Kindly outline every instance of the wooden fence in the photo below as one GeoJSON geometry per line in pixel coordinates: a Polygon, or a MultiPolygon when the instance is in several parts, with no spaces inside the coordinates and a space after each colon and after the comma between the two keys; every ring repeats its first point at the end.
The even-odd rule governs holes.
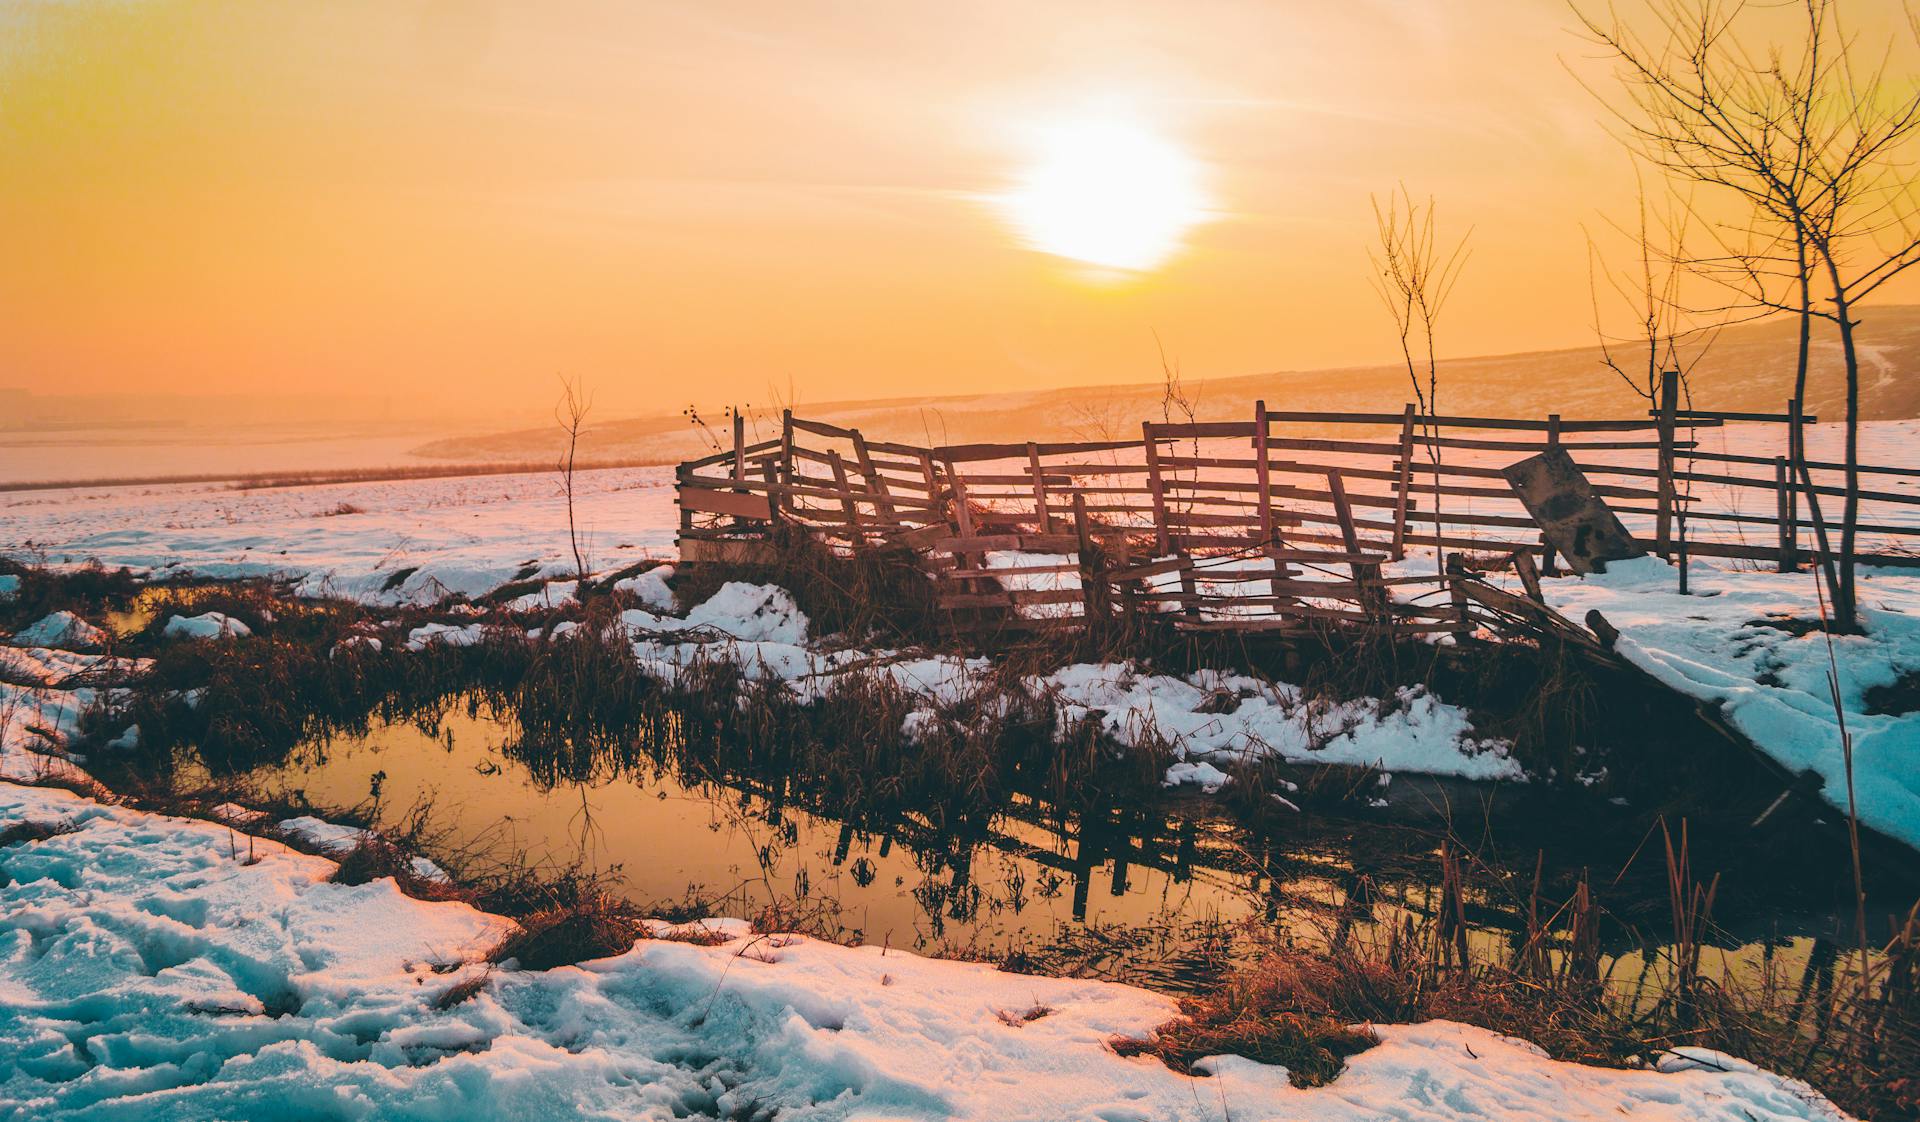
{"type": "MultiPolygon", "coordinates": [[[[1191,629],[1284,629],[1324,621],[1365,622],[1414,632],[1458,629],[1488,613],[1510,622],[1539,601],[1452,579],[1479,560],[1514,558],[1524,578],[1554,570],[1555,556],[1500,469],[1550,448],[1564,448],[1643,547],[1666,556],[1726,558],[1790,569],[1821,556],[1807,502],[1811,491],[1837,535],[1841,464],[1811,462],[1812,487],[1788,477],[1790,415],[1681,410],[1676,379],[1668,378],[1658,407],[1641,418],[1602,420],[1525,419],[1422,415],[1410,404],[1397,413],[1282,412],[1257,402],[1245,421],[1146,421],[1136,439],[917,446],[869,440],[857,431],[786,415],[778,438],[750,443],[737,416],[732,448],[679,467],[683,559],[756,561],[771,521],[785,521],[840,549],[889,546],[915,550],[956,619],[1043,624],[1139,613],[1167,614],[1191,629]],[[1732,421],[1746,438],[1778,428],[1779,453],[1714,449],[1711,438],[1732,421]],[[1437,562],[1456,554],[1452,577],[1437,562]]],[[[1863,483],[1860,560],[1867,564],[1920,566],[1920,469],[1862,466],[1863,483]]]]}

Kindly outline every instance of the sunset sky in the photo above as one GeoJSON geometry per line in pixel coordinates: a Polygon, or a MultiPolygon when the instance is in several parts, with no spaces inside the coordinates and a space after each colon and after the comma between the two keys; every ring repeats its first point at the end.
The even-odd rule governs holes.
{"type": "MultiPolygon", "coordinates": [[[[374,0],[362,3],[112,2],[0,4],[0,384],[45,393],[313,393],[545,408],[558,372],[581,377],[623,411],[768,400],[770,383],[804,401],[1155,379],[1157,338],[1191,377],[1385,360],[1394,352],[1392,326],[1366,282],[1371,194],[1406,185],[1438,197],[1444,230],[1473,233],[1473,256],[1444,326],[1443,351],[1471,355],[1591,342],[1584,224],[1629,211],[1634,176],[1577,75],[1605,83],[1608,73],[1554,0],[1189,3],[687,4],[374,0]],[[1097,187],[1118,178],[1133,192],[1107,197],[1097,187]]],[[[1899,4],[1849,5],[1854,30],[1885,37],[1899,4]]]]}

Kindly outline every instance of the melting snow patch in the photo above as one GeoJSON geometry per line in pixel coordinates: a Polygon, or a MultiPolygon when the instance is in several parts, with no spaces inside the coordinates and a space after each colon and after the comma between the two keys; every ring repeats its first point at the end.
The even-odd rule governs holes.
{"type": "Polygon", "coordinates": [[[808,620],[786,590],[772,585],[728,581],[711,597],[688,613],[684,621],[687,628],[707,627],[741,641],[799,644],[806,640],[808,620]]]}
{"type": "Polygon", "coordinates": [[[199,640],[248,637],[253,633],[246,623],[216,611],[190,617],[172,616],[162,631],[166,637],[199,640]]]}
{"type": "Polygon", "coordinates": [[[14,643],[23,646],[51,647],[79,651],[98,651],[106,645],[108,635],[104,630],[91,624],[69,611],[61,610],[49,614],[14,635],[14,643]]]}
{"type": "MultiPolygon", "coordinates": [[[[1347,764],[1480,780],[1524,781],[1524,770],[1509,754],[1506,742],[1473,737],[1465,711],[1442,702],[1418,687],[1404,687],[1389,698],[1335,702],[1303,698],[1297,687],[1207,669],[1184,678],[1142,674],[1129,664],[1079,664],[1040,679],[1038,684],[1055,698],[1061,732],[1083,720],[1091,720],[1124,745],[1166,742],[1182,760],[1247,761],[1271,756],[1297,763],[1347,764]]],[[[1168,782],[1192,781],[1184,770],[1168,782]]]]}
{"type": "Polygon", "coordinates": [[[619,580],[612,586],[615,591],[629,593],[638,599],[643,606],[655,612],[671,612],[675,605],[675,598],[667,582],[673,577],[675,570],[672,565],[659,565],[634,576],[619,580]]]}
{"type": "Polygon", "coordinates": [[[577,603],[579,580],[547,582],[538,590],[521,595],[508,602],[504,607],[509,612],[521,613],[553,609],[577,603]]]}
{"type": "Polygon", "coordinates": [[[439,623],[429,623],[410,630],[406,646],[408,650],[418,652],[435,645],[462,647],[478,644],[486,637],[487,628],[481,624],[452,625],[439,623]]]}

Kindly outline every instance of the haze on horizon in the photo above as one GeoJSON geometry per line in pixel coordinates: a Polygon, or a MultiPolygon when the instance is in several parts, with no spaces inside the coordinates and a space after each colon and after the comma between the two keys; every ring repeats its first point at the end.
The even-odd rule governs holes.
{"type": "MultiPolygon", "coordinates": [[[[1161,349],[1195,378],[1384,361],[1395,351],[1391,324],[1366,280],[1372,195],[1405,185],[1438,200],[1444,230],[1473,233],[1473,255],[1444,324],[1444,354],[1496,354],[1593,342],[1585,234],[1632,210],[1635,175],[1583,83],[1610,81],[1564,5],[1546,0],[1229,4],[1193,8],[1111,3],[682,6],[565,0],[522,5],[463,0],[341,3],[17,1],[0,5],[0,159],[0,384],[40,394],[313,395],[543,411],[560,373],[584,379],[608,409],[654,412],[791,393],[808,402],[1144,381],[1158,377],[1161,349]]],[[[1849,4],[1850,29],[1868,42],[1906,31],[1901,3],[1849,4]]],[[[1879,299],[1915,300],[1920,279],[1906,278],[1879,299]]]]}

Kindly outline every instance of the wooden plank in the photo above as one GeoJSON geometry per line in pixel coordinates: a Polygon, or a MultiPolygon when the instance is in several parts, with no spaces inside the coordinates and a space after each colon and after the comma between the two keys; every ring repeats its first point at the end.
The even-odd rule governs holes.
{"type": "Polygon", "coordinates": [[[777,549],[769,542],[758,539],[704,539],[682,535],[677,544],[681,564],[707,563],[748,566],[776,564],[779,559],[777,549]]]}
{"type": "MultiPolygon", "coordinates": [[[[1753,412],[1715,411],[1701,410],[1676,410],[1676,418],[1690,421],[1703,420],[1772,422],[1777,423],[1790,421],[1790,415],[1753,412]]],[[[1814,416],[1806,416],[1802,418],[1804,423],[1813,423],[1819,419],[1814,416]]],[[[1653,411],[1649,411],[1650,415],[1657,415],[1653,411]]]]}
{"type": "Polygon", "coordinates": [[[1059,564],[1014,566],[1002,568],[974,568],[956,567],[945,571],[946,575],[956,578],[997,578],[1006,576],[1055,575],[1079,573],[1081,566],[1076,562],[1059,564]]]}
{"type": "Polygon", "coordinates": [[[1155,425],[1156,433],[1163,438],[1179,439],[1237,437],[1251,437],[1252,427],[1249,422],[1223,421],[1211,422],[1160,423],[1155,425]]]}
{"type": "MultiPolygon", "coordinates": [[[[936,458],[956,462],[974,462],[1017,458],[1025,454],[1026,446],[1025,442],[1017,444],[981,443],[939,446],[931,450],[936,458]]],[[[1042,456],[1080,454],[1138,448],[1136,441],[1108,441],[1104,442],[1041,442],[1036,445],[1042,456]]]]}
{"type": "Polygon", "coordinates": [[[810,421],[796,418],[792,421],[794,429],[830,438],[852,440],[856,434],[855,430],[815,421],[810,421]]]}
{"type": "Polygon", "coordinates": [[[686,487],[680,487],[678,494],[679,505],[683,511],[707,513],[759,520],[768,520],[773,516],[768,496],[764,494],[686,487]]]}
{"type": "Polygon", "coordinates": [[[1545,599],[1539,570],[1534,561],[1532,550],[1520,550],[1512,553],[1512,565],[1520,580],[1529,598],[1537,603],[1544,605],[1545,599]]]}
{"type": "Polygon", "coordinates": [[[1183,563],[1181,559],[1167,559],[1134,566],[1112,570],[1107,578],[1117,583],[1142,580],[1157,576],[1175,573],[1179,571],[1183,563]]]}
{"type": "Polygon", "coordinates": [[[1077,539],[1071,534],[1000,534],[954,537],[937,540],[930,548],[938,552],[974,554],[1007,551],[1068,554],[1074,552],[1077,546],[1077,539]]]}
{"type": "MultiPolygon", "coordinates": [[[[1691,482],[1701,482],[1770,490],[1776,486],[1772,480],[1685,471],[1674,473],[1674,478],[1691,482]]],[[[1907,505],[1920,504],[1920,492],[1909,493],[1868,490],[1864,489],[1858,492],[1862,501],[1876,501],[1907,505]]],[[[1817,486],[1811,489],[1817,494],[1845,497],[1846,488],[1836,486],[1817,486]]]]}
{"type": "Polygon", "coordinates": [[[937,595],[936,602],[939,607],[947,609],[1010,608],[1014,602],[1006,591],[992,592],[943,593],[937,595]]]}
{"type": "Polygon", "coordinates": [[[1537,523],[1543,536],[1577,574],[1604,572],[1606,563],[1643,555],[1612,511],[1603,503],[1563,449],[1557,447],[1503,469],[1508,480],[1537,523]]]}
{"type": "MultiPolygon", "coordinates": [[[[1763,466],[1772,464],[1774,457],[1700,451],[1694,451],[1689,459],[1763,466]]],[[[1856,469],[1863,474],[1881,474],[1914,477],[1920,477],[1920,468],[1881,466],[1862,464],[1856,469]]],[[[1811,470],[1840,472],[1845,470],[1844,463],[1809,461],[1806,466],[1811,470]]]]}
{"type": "Polygon", "coordinates": [[[1289,450],[1314,451],[1391,456],[1399,454],[1399,444],[1320,439],[1274,437],[1270,442],[1271,447],[1289,450]]]}
{"type": "Polygon", "coordinates": [[[873,492],[876,512],[883,522],[898,524],[899,519],[888,489],[887,479],[876,470],[867,443],[857,430],[853,430],[852,440],[857,460],[867,485],[873,492]]]}
{"type": "Polygon", "coordinates": [[[915,550],[930,550],[937,542],[950,538],[953,532],[951,527],[944,523],[936,523],[925,526],[898,531],[889,535],[889,540],[896,544],[915,550]]]}
{"type": "MultiPolygon", "coordinates": [[[[833,450],[829,454],[835,484],[842,494],[841,501],[846,522],[851,525],[858,525],[862,519],[848,482],[848,477],[844,465],[838,452],[833,450]]],[[[858,544],[866,544],[864,534],[855,538],[858,544]]]]}

